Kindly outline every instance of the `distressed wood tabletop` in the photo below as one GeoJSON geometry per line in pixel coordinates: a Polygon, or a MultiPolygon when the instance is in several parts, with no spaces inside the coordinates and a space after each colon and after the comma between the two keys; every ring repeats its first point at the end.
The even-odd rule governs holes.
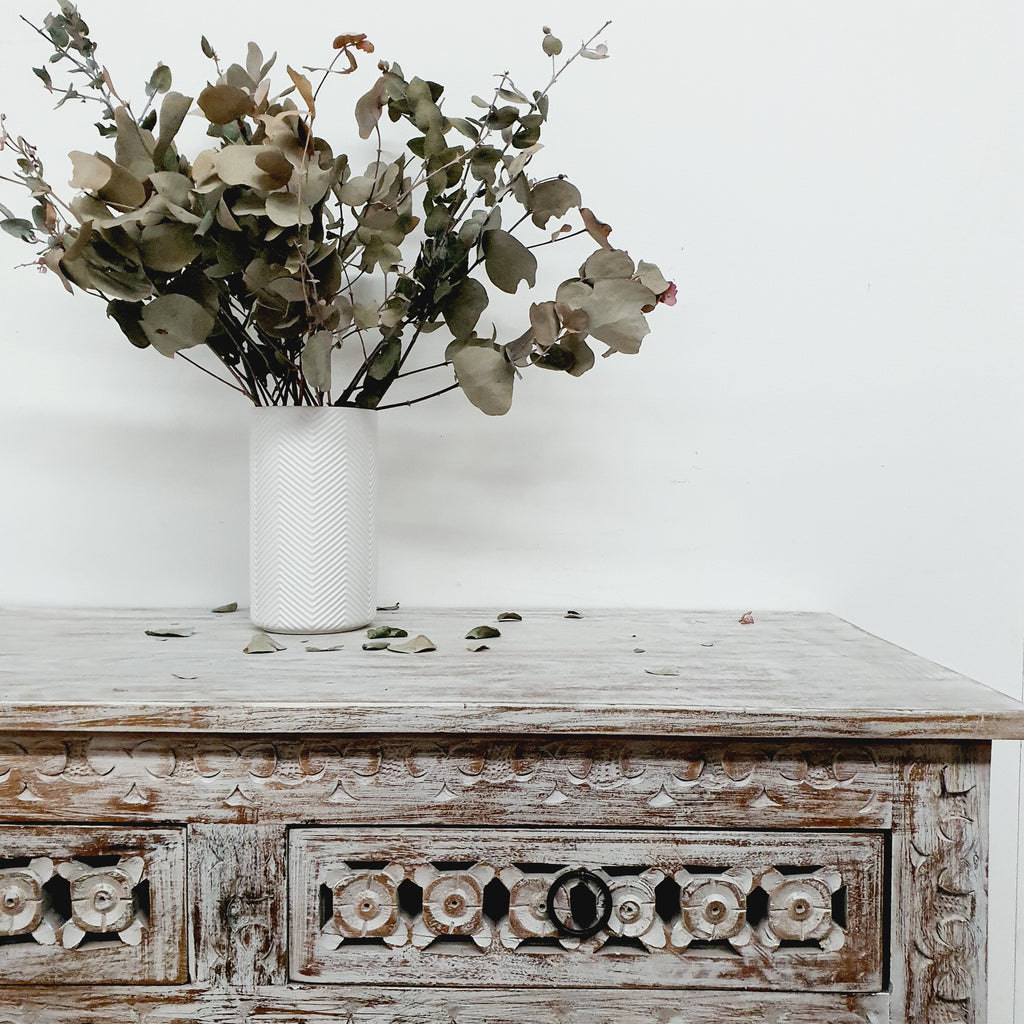
{"type": "Polygon", "coordinates": [[[285,649],[269,654],[243,654],[254,630],[244,610],[224,615],[194,610],[0,610],[0,730],[49,730],[259,732],[613,734],[689,736],[1024,739],[1024,704],[875,637],[830,614],[798,612],[754,612],[752,624],[740,623],[741,612],[581,610],[582,618],[567,618],[564,611],[519,609],[523,621],[495,621],[500,609],[403,609],[378,613],[376,625],[393,625],[430,638],[437,650],[416,654],[363,650],[365,631],[325,636],[278,636],[285,649]],[[497,626],[502,636],[484,641],[466,640],[466,632],[480,625],[497,626]],[[146,634],[172,626],[192,627],[192,635],[164,639],[146,634]]]}

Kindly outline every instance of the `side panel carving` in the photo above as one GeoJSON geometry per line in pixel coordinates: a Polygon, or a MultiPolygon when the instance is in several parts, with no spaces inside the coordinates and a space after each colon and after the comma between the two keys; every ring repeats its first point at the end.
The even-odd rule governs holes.
{"type": "Polygon", "coordinates": [[[904,952],[893,961],[893,997],[905,1006],[905,1020],[917,1024],[984,1024],[986,1020],[986,942],[989,743],[957,746],[946,744],[919,745],[908,750],[901,780],[902,791],[895,816],[893,846],[893,912],[895,948],[904,952]]]}

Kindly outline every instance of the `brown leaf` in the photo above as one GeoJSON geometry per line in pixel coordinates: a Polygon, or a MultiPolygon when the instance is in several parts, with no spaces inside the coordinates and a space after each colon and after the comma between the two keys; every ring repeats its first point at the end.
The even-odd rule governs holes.
{"type": "Polygon", "coordinates": [[[608,237],[613,229],[609,225],[599,221],[590,209],[581,207],[580,212],[587,232],[604,248],[609,250],[613,248],[608,242],[608,237]]]}
{"type": "Polygon", "coordinates": [[[355,109],[355,115],[361,139],[368,139],[379,122],[383,110],[388,98],[385,79],[382,75],[371,89],[358,100],[355,109]]]}
{"type": "Polygon", "coordinates": [[[198,97],[197,104],[210,122],[217,125],[227,124],[249,114],[253,109],[253,101],[249,93],[239,87],[227,85],[216,85],[205,88],[198,97]]]}
{"type": "Polygon", "coordinates": [[[290,65],[286,69],[297,90],[306,104],[311,116],[315,116],[315,101],[314,92],[311,84],[306,76],[294,70],[290,65]]]}
{"type": "Polygon", "coordinates": [[[747,625],[754,624],[754,618],[752,612],[747,611],[738,621],[740,624],[747,625]]]}

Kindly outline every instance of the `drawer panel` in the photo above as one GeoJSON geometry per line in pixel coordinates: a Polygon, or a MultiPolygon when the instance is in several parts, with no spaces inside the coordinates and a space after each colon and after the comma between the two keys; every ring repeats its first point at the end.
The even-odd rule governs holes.
{"type": "Polygon", "coordinates": [[[878,992],[882,986],[885,852],[881,833],[574,830],[570,831],[381,829],[291,829],[289,841],[290,971],[293,980],[336,983],[544,986],[615,986],[724,987],[782,991],[878,992]]]}
{"type": "Polygon", "coordinates": [[[74,826],[0,826],[0,989],[5,984],[71,985],[75,984],[182,983],[188,976],[184,924],[185,833],[181,828],[150,828],[134,829],[74,826]]]}

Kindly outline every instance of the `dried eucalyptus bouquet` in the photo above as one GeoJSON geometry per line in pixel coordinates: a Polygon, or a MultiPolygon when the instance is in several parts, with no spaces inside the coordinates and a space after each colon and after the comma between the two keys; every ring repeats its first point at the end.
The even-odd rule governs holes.
{"type": "Polygon", "coordinates": [[[14,155],[16,166],[3,179],[27,187],[35,203],[27,220],[0,206],[3,230],[41,248],[37,262],[69,289],[96,295],[133,345],[191,361],[184,351],[204,344],[220,362],[203,368],[259,405],[333,405],[380,408],[412,404],[460,387],[473,404],[492,416],[510,409],[514,380],[530,365],[580,376],[596,362],[591,340],[617,353],[636,353],[649,329],[645,316],[660,303],[675,304],[675,288],[653,264],[635,261],[608,241],[610,228],[584,206],[579,190],[561,175],[535,180],[527,174],[548,116],[549,90],[573,60],[608,55],[597,35],[563,59],[561,42],[545,27],[541,45],[553,63],[549,85],[527,96],[503,73],[489,98],[473,97],[474,116],[450,117],[443,108],[441,84],[405,75],[398,64],[380,61],[377,81],[354,105],[359,139],[376,141],[376,156],[362,172],[316,132],[318,96],[329,79],[357,70],[357,56],[375,50],[363,34],[339,35],[328,68],[288,69],[288,88],[275,94],[268,75],[275,61],[250,42],[245,63],[224,67],[205,36],[200,43],[216,74],[195,98],[173,90],[171,70],[160,63],[145,86],[146,101],[137,111],[118,92],[83,19],[70,0],[60,0],[60,9],[34,28],[54,49],[47,65],[32,70],[63,105],[71,101],[97,105],[99,133],[113,142],[113,154],[71,152],[73,196],[65,201],[48,182],[36,147],[0,124],[0,147],[14,155]],[[538,249],[587,232],[599,246],[551,300],[531,304],[519,337],[503,340],[479,327],[492,287],[514,295],[522,283],[535,286],[538,249]],[[445,382],[408,401],[383,401],[395,381],[426,370],[445,375],[445,382]],[[189,113],[202,117],[213,144],[189,159],[175,143],[189,113]],[[380,133],[384,115],[411,136],[392,160],[380,133]],[[421,338],[441,329],[443,341],[421,367],[408,361],[421,338]],[[346,354],[350,374],[339,384],[337,369],[346,354]],[[56,83],[50,69],[69,74],[64,84],[56,83]],[[579,224],[561,223],[571,209],[579,224]]]}

